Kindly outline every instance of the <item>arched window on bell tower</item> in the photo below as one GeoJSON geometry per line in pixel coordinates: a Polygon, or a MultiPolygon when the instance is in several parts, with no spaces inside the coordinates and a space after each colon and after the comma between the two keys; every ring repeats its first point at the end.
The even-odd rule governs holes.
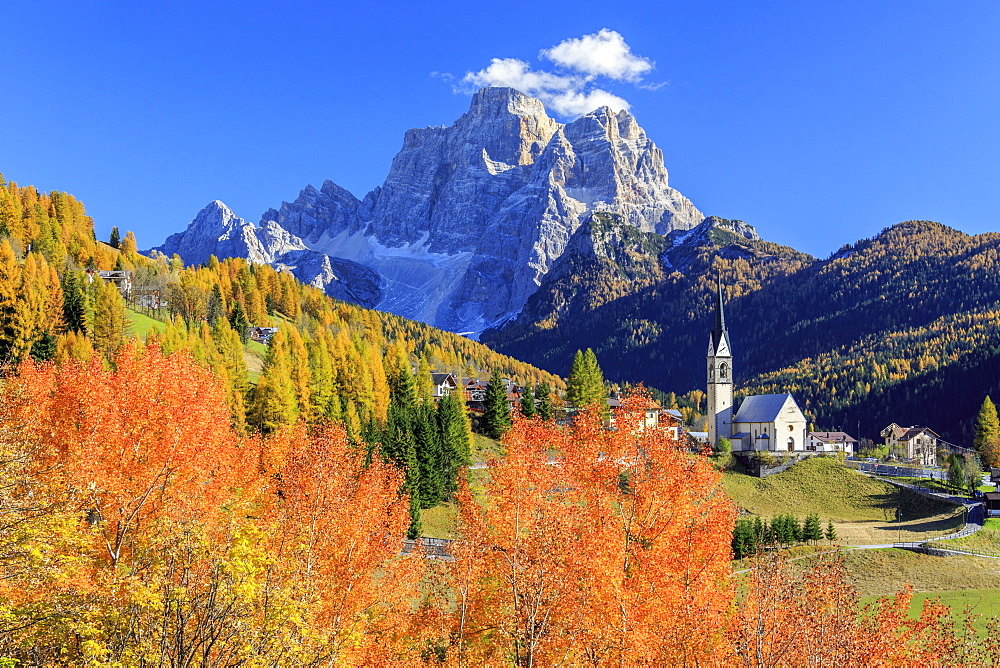
{"type": "Polygon", "coordinates": [[[727,380],[729,376],[729,371],[727,363],[723,362],[719,365],[719,378],[722,380],[727,380]]]}

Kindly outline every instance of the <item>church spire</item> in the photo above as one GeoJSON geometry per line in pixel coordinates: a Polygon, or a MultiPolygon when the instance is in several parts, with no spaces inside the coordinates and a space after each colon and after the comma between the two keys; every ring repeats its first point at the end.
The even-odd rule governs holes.
{"type": "Polygon", "coordinates": [[[711,332],[710,347],[710,354],[717,356],[731,356],[731,350],[728,331],[725,321],[723,297],[721,287],[721,280],[717,277],[717,288],[715,318],[715,326],[711,332]]]}
{"type": "Polygon", "coordinates": [[[717,332],[723,332],[726,330],[725,321],[723,300],[721,286],[721,281],[717,278],[717,295],[715,319],[715,326],[714,330],[717,332]]]}

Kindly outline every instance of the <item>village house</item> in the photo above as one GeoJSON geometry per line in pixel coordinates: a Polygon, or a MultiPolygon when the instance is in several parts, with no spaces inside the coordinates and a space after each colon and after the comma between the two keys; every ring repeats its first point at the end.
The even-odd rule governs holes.
{"type": "Polygon", "coordinates": [[[445,396],[449,395],[458,388],[459,382],[453,374],[447,373],[431,372],[431,380],[433,388],[432,396],[435,401],[439,401],[445,396]]]}
{"type": "Polygon", "coordinates": [[[899,459],[910,460],[925,466],[936,466],[939,435],[928,427],[913,426],[904,428],[894,423],[886,427],[880,434],[885,440],[890,452],[899,459]]]}
{"type": "Polygon", "coordinates": [[[857,441],[846,433],[841,431],[833,432],[808,432],[807,439],[806,449],[811,451],[828,452],[843,452],[849,455],[856,453],[857,441]]]}
{"type": "MultiPolygon", "coordinates": [[[[461,387],[464,395],[464,399],[469,410],[475,413],[482,413],[485,408],[484,403],[487,389],[490,385],[489,381],[483,381],[479,379],[466,379],[454,378],[455,389],[461,387]]],[[[509,407],[512,412],[519,410],[523,388],[519,386],[511,379],[502,378],[509,407]]],[[[432,373],[432,381],[435,375],[441,375],[432,373]]]]}
{"type": "Polygon", "coordinates": [[[96,271],[91,268],[86,271],[89,284],[93,282],[95,275],[103,280],[114,284],[119,290],[123,297],[128,298],[132,289],[132,272],[123,270],[102,270],[96,271]]]}
{"type": "Polygon", "coordinates": [[[278,332],[278,328],[272,327],[249,327],[249,335],[251,340],[267,345],[269,344],[272,337],[278,332]]]}
{"type": "Polygon", "coordinates": [[[984,501],[986,508],[987,517],[1000,517],[1000,493],[992,492],[984,493],[984,501]]]}
{"type": "MultiPolygon", "coordinates": [[[[677,438],[679,434],[679,427],[683,420],[681,413],[675,409],[665,410],[653,400],[648,400],[645,407],[644,416],[641,428],[664,428],[671,432],[673,437],[677,438]]],[[[614,427],[616,414],[621,409],[622,403],[618,395],[612,394],[607,400],[609,411],[606,422],[609,427],[614,427]]]]}

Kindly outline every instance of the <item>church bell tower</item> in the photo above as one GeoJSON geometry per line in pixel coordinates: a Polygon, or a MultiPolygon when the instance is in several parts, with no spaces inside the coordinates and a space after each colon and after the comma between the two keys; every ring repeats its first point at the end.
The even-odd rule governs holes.
{"type": "Polygon", "coordinates": [[[729,438],[732,434],[733,399],[732,368],[732,355],[727,327],[725,322],[721,283],[717,283],[717,295],[714,327],[710,334],[707,358],[707,394],[709,443],[714,448],[720,438],[729,438]]]}

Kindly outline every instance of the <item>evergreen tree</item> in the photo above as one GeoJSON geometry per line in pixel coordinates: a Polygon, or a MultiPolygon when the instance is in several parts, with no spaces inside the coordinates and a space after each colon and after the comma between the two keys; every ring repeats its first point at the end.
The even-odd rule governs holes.
{"type": "Polygon", "coordinates": [[[210,326],[214,327],[217,321],[225,315],[225,307],[220,286],[216,283],[213,288],[208,300],[206,308],[206,318],[210,326]]]}
{"type": "Polygon", "coordinates": [[[521,414],[526,418],[533,418],[536,414],[535,396],[530,384],[527,384],[525,387],[521,397],[520,408],[521,414]]]}
{"type": "Polygon", "coordinates": [[[955,490],[959,491],[964,490],[966,483],[965,473],[962,466],[961,460],[961,456],[956,454],[951,454],[948,473],[948,482],[955,490]]]}
{"type": "Polygon", "coordinates": [[[112,227],[109,240],[109,245],[113,248],[118,249],[120,245],[120,234],[118,229],[116,226],[112,227]]]}
{"type": "Polygon", "coordinates": [[[484,413],[482,419],[482,431],[487,437],[499,440],[511,427],[511,415],[510,406],[508,402],[506,388],[498,366],[493,371],[484,399],[484,413]]]}
{"type": "Polygon", "coordinates": [[[433,406],[426,403],[418,403],[415,408],[414,421],[414,436],[419,473],[420,495],[420,506],[425,509],[436,506],[444,499],[446,482],[446,465],[441,433],[438,424],[433,406]]]}
{"type": "Polygon", "coordinates": [[[802,540],[815,543],[823,538],[823,532],[818,514],[808,514],[803,523],[803,527],[801,537],[802,540]]]}
{"type": "Polygon", "coordinates": [[[979,455],[983,468],[1000,467],[1000,424],[996,407],[989,396],[986,396],[979,411],[975,427],[974,446],[979,455]]]}
{"type": "Polygon", "coordinates": [[[542,383],[538,386],[536,398],[537,413],[542,420],[547,422],[553,419],[553,412],[551,392],[549,385],[546,383],[542,383]]]}
{"type": "Polygon", "coordinates": [[[404,490],[409,496],[411,523],[407,536],[414,538],[419,536],[421,499],[420,468],[417,453],[416,430],[417,404],[414,380],[408,364],[399,364],[390,384],[390,400],[387,413],[386,426],[382,440],[382,455],[385,460],[392,462],[405,473],[404,490]]]}
{"type": "Polygon", "coordinates": [[[444,469],[444,493],[446,498],[452,498],[457,491],[457,478],[459,469],[469,464],[470,460],[470,430],[468,417],[464,404],[454,392],[443,397],[438,405],[436,414],[439,430],[443,441],[444,469]]]}
{"type": "Polygon", "coordinates": [[[826,539],[831,542],[831,543],[837,539],[837,534],[835,528],[833,524],[832,519],[828,519],[828,523],[826,528],[825,535],[826,539]]]}
{"type": "Polygon", "coordinates": [[[592,349],[589,348],[585,351],[577,351],[571,369],[567,384],[567,398],[577,409],[597,404],[602,410],[606,408],[607,394],[604,385],[603,374],[592,349]]]}
{"type": "Polygon", "coordinates": [[[229,319],[231,327],[239,336],[242,343],[246,345],[249,339],[249,323],[245,311],[241,302],[236,300],[231,311],[229,319]]]}
{"type": "Polygon", "coordinates": [[[31,344],[30,355],[35,361],[48,361],[54,359],[56,351],[56,337],[46,330],[31,344]]]}
{"type": "Polygon", "coordinates": [[[733,533],[732,543],[733,555],[734,559],[740,559],[751,556],[756,553],[758,546],[758,536],[754,522],[748,518],[742,518],[737,520],[733,533]]]}

